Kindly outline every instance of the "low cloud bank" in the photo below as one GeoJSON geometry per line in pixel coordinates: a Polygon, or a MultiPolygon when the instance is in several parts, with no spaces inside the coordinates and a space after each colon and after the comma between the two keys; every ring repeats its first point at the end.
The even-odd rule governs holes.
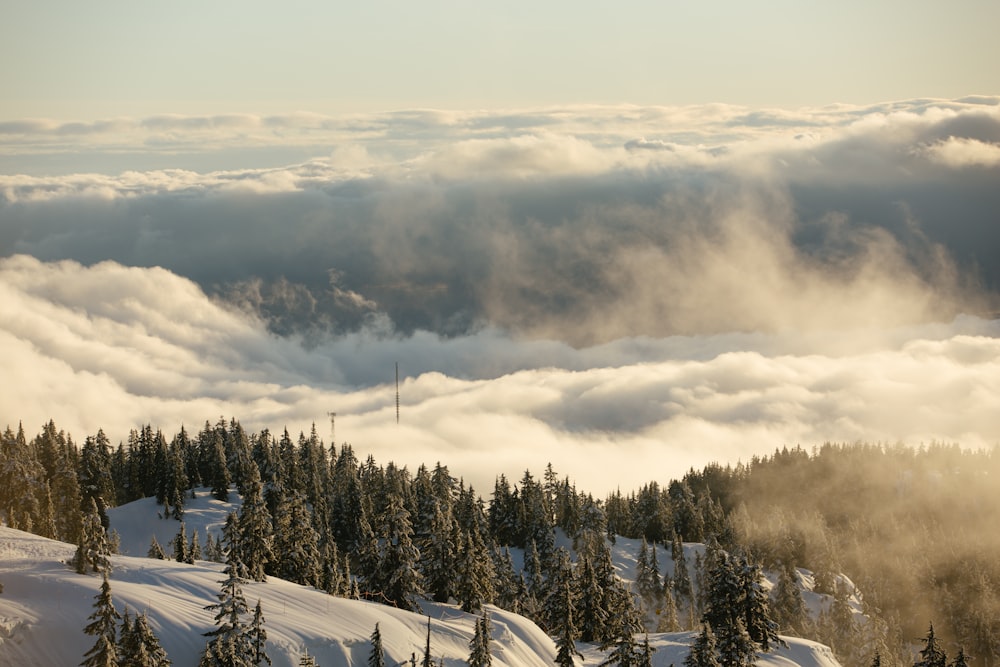
{"type": "Polygon", "coordinates": [[[619,486],[628,490],[654,478],[662,481],[710,461],[733,462],[786,445],[858,440],[918,443],[937,440],[984,448],[1000,442],[1000,321],[961,316],[952,322],[908,327],[796,334],[735,334],[663,338],[624,338],[599,346],[577,349],[556,341],[520,341],[493,330],[447,340],[425,333],[402,339],[355,334],[306,349],[296,339],[270,334],[262,321],[214,301],[189,280],[162,269],[127,267],[108,262],[89,267],[73,262],[45,263],[25,255],[0,261],[0,361],[6,372],[0,395],[8,425],[21,420],[30,432],[51,418],[78,441],[102,427],[116,442],[140,424],[150,423],[171,433],[182,424],[194,429],[221,416],[236,416],[247,427],[307,431],[314,422],[329,442],[327,411],[337,411],[336,438],[384,460],[412,466],[441,460],[484,493],[490,490],[495,473],[516,477],[526,468],[541,470],[547,462],[578,481],[579,487],[600,494],[619,486]],[[401,420],[396,424],[393,363],[401,368],[401,420]]]}

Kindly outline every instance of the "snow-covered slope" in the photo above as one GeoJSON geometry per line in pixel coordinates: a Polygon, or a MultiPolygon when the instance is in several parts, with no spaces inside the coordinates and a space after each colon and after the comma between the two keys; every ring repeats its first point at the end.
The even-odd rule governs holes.
{"type": "MultiPolygon", "coordinates": [[[[305,649],[324,667],[366,665],[370,649],[369,637],[378,622],[388,665],[397,665],[422,656],[430,616],[432,654],[450,667],[465,665],[476,618],[450,605],[422,603],[423,616],[373,603],[343,599],[271,577],[266,583],[247,583],[242,590],[251,607],[260,599],[268,635],[268,652],[275,667],[296,666],[305,649]]],[[[94,640],[82,632],[102,581],[98,575],[78,575],[67,566],[75,547],[0,526],[0,665],[53,667],[77,665],[94,640]]],[[[216,601],[223,565],[201,561],[193,565],[145,558],[153,534],[169,553],[168,541],[178,532],[179,521],[158,518],[158,508],[150,498],[109,511],[112,525],[121,535],[122,555],[112,557],[111,591],[118,609],[144,610],[174,666],[195,666],[207,640],[202,633],[213,628],[213,614],[203,608],[216,601]]],[[[490,606],[493,630],[491,647],[495,666],[519,667],[552,665],[555,653],[553,641],[528,619],[490,606]]],[[[768,667],[839,667],[829,650],[813,642],[789,639],[789,648],[762,655],[758,664],[768,667]]],[[[224,504],[201,491],[184,512],[188,534],[196,530],[203,542],[206,528],[218,536],[227,512],[237,508],[238,496],[224,504]]],[[[693,636],[689,633],[650,635],[650,643],[655,647],[654,666],[681,665],[693,636]]],[[[634,574],[634,545],[621,540],[615,552],[618,568],[624,577],[634,574]]],[[[596,648],[580,644],[588,665],[598,665],[605,658],[596,648]]]]}

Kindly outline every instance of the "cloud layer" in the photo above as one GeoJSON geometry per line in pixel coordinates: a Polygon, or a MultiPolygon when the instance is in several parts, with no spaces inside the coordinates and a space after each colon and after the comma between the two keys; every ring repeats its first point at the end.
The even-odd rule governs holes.
{"type": "Polygon", "coordinates": [[[575,107],[506,113],[418,111],[336,118],[315,115],[167,117],[64,124],[33,120],[0,123],[0,351],[7,379],[0,392],[7,419],[33,428],[51,418],[79,439],[101,427],[118,438],[145,421],[167,429],[235,415],[249,428],[305,430],[337,411],[337,439],[405,464],[441,459],[481,487],[498,471],[514,475],[550,462],[596,492],[668,477],[713,459],[728,462],[785,445],[857,440],[924,442],[937,439],[984,447],[997,443],[998,359],[1000,97],[977,97],[787,111],[731,107],[575,107]],[[395,424],[393,363],[403,370],[403,420],[395,424]]]}
{"type": "Polygon", "coordinates": [[[152,140],[212,157],[230,149],[241,137],[254,146],[301,147],[312,131],[336,143],[329,154],[288,166],[205,172],[182,168],[54,176],[0,175],[0,254],[25,253],[47,260],[116,261],[129,266],[160,266],[196,281],[202,288],[267,318],[274,332],[356,332],[377,320],[406,335],[421,329],[452,337],[492,326],[523,336],[589,345],[627,336],[821,328],[950,319],[960,312],[989,313],[1000,280],[997,177],[1000,172],[1000,106],[996,97],[962,101],[923,100],[869,108],[829,108],[796,112],[757,111],[721,106],[690,108],[579,108],[507,115],[413,112],[337,120],[312,116],[167,117],[88,124],[5,123],[7,140],[37,152],[53,141],[79,137],[82,150],[93,137],[105,155],[111,138],[149,156],[152,140]]]}
{"type": "Polygon", "coordinates": [[[23,420],[30,431],[51,418],[78,440],[102,427],[116,440],[143,422],[172,431],[184,424],[193,429],[220,416],[237,416],[248,429],[307,431],[314,422],[328,442],[327,411],[337,411],[337,441],[350,441],[363,452],[409,466],[441,460],[485,493],[499,472],[516,478],[526,467],[538,471],[548,462],[596,494],[665,479],[712,460],[730,462],[785,445],[859,440],[918,443],[939,440],[988,447],[1000,440],[1000,322],[964,317],[950,323],[893,329],[799,335],[753,334],[655,339],[628,338],[595,348],[575,349],[561,343],[515,341],[492,330],[450,341],[423,333],[403,340],[351,335],[306,350],[295,340],[270,334],[262,322],[211,300],[194,283],[162,269],[125,267],[108,261],[88,268],[74,262],[45,263],[23,255],[0,261],[0,363],[6,372],[0,395],[7,421],[23,420]],[[402,371],[400,424],[396,424],[392,365],[398,360],[402,371]]]}

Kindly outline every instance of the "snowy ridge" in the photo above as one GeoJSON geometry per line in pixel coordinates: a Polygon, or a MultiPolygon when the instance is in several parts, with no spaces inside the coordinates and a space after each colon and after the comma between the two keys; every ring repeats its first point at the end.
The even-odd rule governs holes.
{"type": "MultiPolygon", "coordinates": [[[[476,618],[451,605],[421,602],[423,615],[369,602],[336,597],[270,576],[266,583],[246,583],[242,589],[251,608],[259,598],[266,621],[269,655],[275,667],[294,667],[305,650],[323,667],[366,665],[370,650],[369,638],[377,622],[381,632],[387,665],[397,665],[422,656],[430,616],[432,655],[449,667],[465,665],[476,618]]],[[[0,665],[52,667],[77,665],[94,641],[82,631],[102,581],[97,575],[78,575],[66,564],[73,555],[74,546],[0,526],[0,653],[0,665]]],[[[112,527],[120,533],[123,555],[112,556],[111,588],[116,608],[144,612],[175,667],[195,666],[207,642],[202,633],[213,628],[212,613],[203,607],[216,601],[223,565],[200,560],[193,565],[144,557],[153,534],[169,554],[169,543],[181,525],[175,520],[157,519],[159,507],[148,498],[109,511],[112,527]]],[[[491,648],[494,665],[516,667],[548,666],[554,663],[555,645],[532,621],[489,605],[493,630],[491,648]]],[[[763,667],[840,667],[828,648],[810,641],[788,638],[789,647],[761,655],[757,663],[763,667]]],[[[227,512],[238,508],[238,497],[225,504],[200,491],[185,510],[185,522],[189,537],[196,530],[203,541],[206,528],[218,536],[227,512]]],[[[691,633],[650,634],[654,666],[681,665],[693,637],[691,633]]],[[[634,573],[634,552],[627,540],[621,540],[614,557],[623,579],[634,573]]],[[[605,655],[593,646],[579,644],[587,665],[599,665],[605,655]]]]}

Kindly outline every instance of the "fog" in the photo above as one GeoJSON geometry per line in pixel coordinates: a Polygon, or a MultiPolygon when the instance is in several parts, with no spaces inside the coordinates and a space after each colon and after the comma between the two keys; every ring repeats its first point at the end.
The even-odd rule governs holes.
{"type": "Polygon", "coordinates": [[[788,111],[731,107],[581,107],[488,113],[422,111],[335,118],[312,115],[124,118],[76,125],[35,119],[0,124],[0,349],[6,381],[0,391],[5,421],[33,430],[51,418],[79,441],[101,427],[116,441],[143,422],[171,431],[234,415],[248,428],[307,430],[314,422],[329,442],[328,411],[336,411],[336,440],[397,463],[444,462],[481,488],[502,471],[511,476],[549,463],[594,493],[670,477],[711,461],[731,462],[785,445],[859,441],[997,443],[999,254],[1000,99],[981,97],[788,111]],[[402,371],[400,422],[395,421],[394,363],[402,371]]]}

